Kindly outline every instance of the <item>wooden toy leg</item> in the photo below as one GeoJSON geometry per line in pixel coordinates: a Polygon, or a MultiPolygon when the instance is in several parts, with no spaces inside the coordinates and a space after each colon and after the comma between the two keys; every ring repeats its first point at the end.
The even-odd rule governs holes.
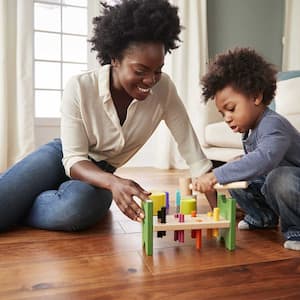
{"type": "Polygon", "coordinates": [[[219,195],[218,198],[218,206],[220,209],[220,215],[224,218],[230,221],[230,226],[228,229],[220,231],[221,234],[223,239],[224,239],[226,248],[230,250],[234,250],[235,248],[235,234],[236,212],[236,200],[232,198],[226,198],[225,195],[219,195]]]}
{"type": "Polygon", "coordinates": [[[142,204],[144,210],[145,216],[142,226],[142,242],[145,249],[146,255],[151,256],[152,256],[153,252],[153,203],[150,199],[149,201],[144,201],[142,204]]]}
{"type": "Polygon", "coordinates": [[[201,230],[196,230],[196,249],[200,249],[201,248],[201,244],[202,234],[201,230]]]}

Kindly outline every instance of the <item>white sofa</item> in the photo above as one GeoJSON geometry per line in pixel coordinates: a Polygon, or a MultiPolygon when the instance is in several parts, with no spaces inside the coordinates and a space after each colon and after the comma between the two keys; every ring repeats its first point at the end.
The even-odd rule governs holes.
{"type": "MultiPolygon", "coordinates": [[[[224,122],[220,114],[216,109],[214,101],[209,100],[208,104],[201,103],[201,109],[200,113],[201,123],[201,132],[199,132],[199,139],[204,151],[209,159],[216,161],[225,162],[243,153],[241,141],[241,134],[232,132],[228,125],[224,122]]],[[[270,106],[273,109],[284,116],[300,131],[300,71],[289,71],[285,72],[280,72],[278,75],[277,89],[275,99],[270,106]]]]}

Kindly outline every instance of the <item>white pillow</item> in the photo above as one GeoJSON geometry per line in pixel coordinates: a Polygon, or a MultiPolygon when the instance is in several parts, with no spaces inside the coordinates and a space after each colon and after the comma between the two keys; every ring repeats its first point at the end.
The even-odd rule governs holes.
{"type": "Polygon", "coordinates": [[[277,87],[275,100],[276,106],[276,111],[284,116],[299,114],[300,114],[300,82],[300,77],[295,77],[297,78],[294,78],[277,82],[277,87]]]}
{"type": "Polygon", "coordinates": [[[286,116],[286,117],[291,124],[300,132],[300,114],[296,114],[294,115],[290,115],[286,116]]]}

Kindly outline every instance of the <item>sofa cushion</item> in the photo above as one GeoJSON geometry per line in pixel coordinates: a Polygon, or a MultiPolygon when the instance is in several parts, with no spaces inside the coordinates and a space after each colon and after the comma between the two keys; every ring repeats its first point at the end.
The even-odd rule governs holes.
{"type": "Polygon", "coordinates": [[[296,77],[294,78],[277,82],[277,87],[275,100],[276,104],[276,111],[286,117],[290,116],[291,115],[298,115],[298,118],[300,118],[300,77],[296,77]]]}
{"type": "Polygon", "coordinates": [[[205,139],[207,144],[211,146],[221,147],[236,148],[242,148],[241,135],[240,133],[234,133],[227,124],[223,121],[221,122],[213,123],[206,126],[205,131],[205,139]]]}
{"type": "Polygon", "coordinates": [[[237,157],[242,155],[244,154],[244,150],[243,149],[233,148],[228,148],[216,147],[213,146],[209,147],[203,147],[203,150],[207,157],[211,160],[225,162],[227,162],[237,158],[237,157]]]}

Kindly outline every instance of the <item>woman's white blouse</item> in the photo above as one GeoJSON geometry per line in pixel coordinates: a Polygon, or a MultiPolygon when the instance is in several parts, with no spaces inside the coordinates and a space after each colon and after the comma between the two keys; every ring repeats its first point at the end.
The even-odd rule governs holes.
{"type": "Polygon", "coordinates": [[[167,75],[163,73],[161,79],[153,88],[152,93],[143,101],[133,100],[128,108],[125,123],[121,126],[109,89],[110,65],[105,65],[96,70],[75,76],[70,79],[65,87],[61,109],[61,136],[63,148],[63,162],[67,175],[70,176],[70,169],[77,162],[91,158],[97,161],[104,160],[117,168],[125,164],[146,142],[163,119],[177,142],[179,151],[189,166],[192,176],[200,176],[211,168],[211,162],[207,159],[202,151],[184,106],[177,93],[175,86],[167,75]]]}

